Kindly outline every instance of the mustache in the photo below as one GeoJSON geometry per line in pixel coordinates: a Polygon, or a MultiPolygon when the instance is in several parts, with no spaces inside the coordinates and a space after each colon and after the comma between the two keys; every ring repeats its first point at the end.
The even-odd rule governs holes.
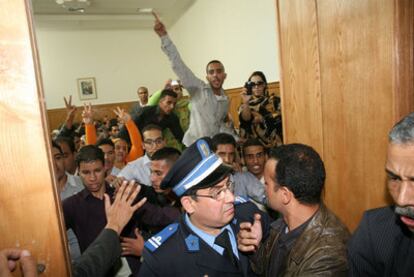
{"type": "Polygon", "coordinates": [[[396,214],[408,217],[412,219],[414,219],[414,207],[406,207],[396,206],[395,208],[395,212],[396,214]]]}

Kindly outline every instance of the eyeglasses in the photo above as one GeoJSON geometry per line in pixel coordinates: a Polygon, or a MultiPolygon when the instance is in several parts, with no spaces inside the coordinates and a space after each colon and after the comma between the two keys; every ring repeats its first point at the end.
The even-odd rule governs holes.
{"type": "Polygon", "coordinates": [[[213,191],[210,195],[203,195],[195,194],[195,196],[200,197],[205,197],[213,199],[217,201],[220,201],[224,199],[227,191],[230,191],[232,194],[234,189],[234,184],[232,181],[228,180],[226,183],[226,185],[222,188],[218,190],[213,191]]]}
{"type": "Polygon", "coordinates": [[[157,145],[161,145],[164,141],[162,138],[158,138],[154,140],[150,139],[144,140],[144,144],[151,146],[157,145]]]}
{"type": "Polygon", "coordinates": [[[259,81],[255,83],[253,82],[251,82],[251,86],[254,87],[264,86],[265,84],[265,82],[261,81],[259,81]]]}

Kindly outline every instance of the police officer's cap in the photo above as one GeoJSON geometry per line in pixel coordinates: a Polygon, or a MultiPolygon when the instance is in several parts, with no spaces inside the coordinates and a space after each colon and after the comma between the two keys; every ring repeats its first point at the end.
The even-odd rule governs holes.
{"type": "Polygon", "coordinates": [[[175,194],[179,197],[185,194],[191,188],[199,189],[211,187],[215,185],[219,182],[231,172],[232,168],[224,164],[222,160],[210,150],[210,138],[206,137],[198,140],[187,148],[180,157],[174,164],[160,185],[161,189],[172,188],[175,194]]]}

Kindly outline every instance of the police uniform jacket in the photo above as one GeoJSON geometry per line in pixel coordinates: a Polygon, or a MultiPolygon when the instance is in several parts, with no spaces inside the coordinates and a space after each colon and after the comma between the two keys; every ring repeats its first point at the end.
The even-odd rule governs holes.
{"type": "MultiPolygon", "coordinates": [[[[239,251],[239,259],[237,267],[231,264],[228,260],[213,249],[200,238],[186,225],[183,215],[178,222],[170,225],[158,234],[152,237],[161,243],[155,250],[151,251],[146,247],[143,254],[143,262],[138,276],[244,276],[255,276],[250,268],[247,256],[239,251]]],[[[239,229],[239,223],[247,221],[253,222],[254,213],[260,213],[262,217],[263,230],[267,230],[269,224],[268,218],[251,202],[235,205],[235,216],[230,225],[236,236],[239,229]]]]}

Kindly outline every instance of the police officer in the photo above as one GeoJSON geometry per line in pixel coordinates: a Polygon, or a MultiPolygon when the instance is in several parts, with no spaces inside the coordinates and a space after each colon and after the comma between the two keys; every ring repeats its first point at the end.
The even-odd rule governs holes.
{"type": "Polygon", "coordinates": [[[268,222],[267,216],[260,212],[254,204],[242,198],[238,199],[245,203],[238,204],[232,192],[233,185],[229,178],[231,167],[225,165],[221,159],[210,150],[209,138],[203,138],[198,140],[183,152],[181,156],[173,166],[161,184],[162,189],[171,188],[180,199],[184,212],[178,222],[170,225],[146,242],[143,257],[143,263],[138,276],[252,276],[247,258],[243,253],[238,251],[236,238],[240,222],[247,221],[253,222],[254,214],[261,213],[263,230],[267,230],[268,222]]]}

